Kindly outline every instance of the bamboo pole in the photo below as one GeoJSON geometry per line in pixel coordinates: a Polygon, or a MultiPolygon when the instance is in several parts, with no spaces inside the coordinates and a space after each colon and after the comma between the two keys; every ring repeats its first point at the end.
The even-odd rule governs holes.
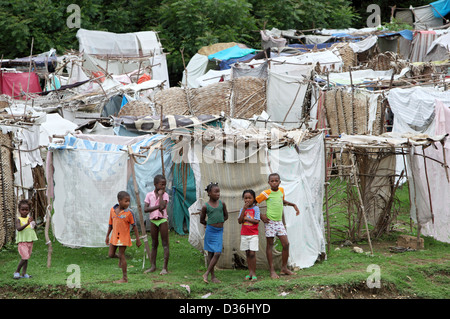
{"type": "Polygon", "coordinates": [[[50,268],[51,266],[51,262],[52,252],[53,250],[51,241],[49,235],[49,230],[51,219],[50,206],[48,206],[46,212],[46,217],[45,232],[45,236],[46,244],[48,248],[47,259],[47,267],[50,268]]]}
{"type": "Polygon", "coordinates": [[[327,230],[327,243],[328,241],[327,247],[327,251],[328,255],[330,253],[331,239],[331,233],[329,217],[328,196],[328,187],[329,183],[327,180],[327,149],[326,145],[325,134],[324,135],[323,141],[324,145],[324,150],[325,164],[324,162],[325,170],[325,181],[324,185],[325,189],[325,198],[326,210],[327,230]]]}
{"type": "Polygon", "coordinates": [[[357,175],[355,159],[354,160],[355,154],[351,154],[354,156],[350,156],[352,162],[353,178],[354,176],[355,185],[357,189],[358,196],[361,208],[364,221],[366,229],[367,237],[372,256],[373,254],[373,250],[370,236],[370,232],[369,232],[367,219],[366,217],[364,204],[362,198],[359,187],[358,177],[357,175]]]}
{"type": "Polygon", "coordinates": [[[31,72],[32,60],[32,56],[34,41],[34,37],[32,37],[31,47],[30,52],[30,58],[29,71],[28,75],[27,90],[26,94],[27,94],[26,100],[24,108],[24,117],[26,113],[26,109],[28,101],[29,90],[30,80],[31,72]]]}
{"type": "Polygon", "coordinates": [[[434,222],[434,216],[433,211],[431,194],[430,189],[428,174],[427,169],[426,160],[425,155],[424,146],[422,146],[422,151],[424,158],[423,156],[424,163],[425,173],[427,185],[428,195],[429,199],[430,211],[433,224],[434,222]]]}

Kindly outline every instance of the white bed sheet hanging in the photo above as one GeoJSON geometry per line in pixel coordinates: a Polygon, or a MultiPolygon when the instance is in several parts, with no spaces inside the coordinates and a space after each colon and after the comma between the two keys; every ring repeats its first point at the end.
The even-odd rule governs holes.
{"type": "Polygon", "coordinates": [[[295,203],[300,210],[300,214],[296,216],[294,208],[286,205],[284,211],[287,232],[290,245],[289,265],[294,267],[305,268],[313,266],[319,255],[326,252],[326,245],[323,215],[323,201],[325,172],[323,135],[321,134],[298,144],[299,153],[292,147],[286,147],[268,152],[271,172],[279,172],[281,180],[281,185],[285,190],[285,197],[287,201],[295,203]]]}

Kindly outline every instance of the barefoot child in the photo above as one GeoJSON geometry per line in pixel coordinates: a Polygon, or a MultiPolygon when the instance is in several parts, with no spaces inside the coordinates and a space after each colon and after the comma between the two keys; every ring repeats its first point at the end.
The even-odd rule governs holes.
{"type": "Polygon", "coordinates": [[[30,211],[30,205],[28,200],[22,200],[18,202],[18,206],[20,217],[16,218],[15,227],[17,232],[16,235],[16,242],[18,245],[18,249],[21,259],[15,272],[13,276],[14,279],[25,278],[30,278],[31,276],[27,274],[28,261],[31,255],[34,241],[38,240],[34,228],[35,223],[32,217],[28,215],[30,211]],[[20,272],[22,269],[22,276],[20,276],[20,272]]]}
{"type": "Polygon", "coordinates": [[[130,195],[124,191],[120,191],[117,196],[118,203],[113,206],[110,211],[109,226],[106,237],[106,245],[109,245],[109,249],[108,256],[111,258],[119,258],[119,266],[122,270],[123,275],[122,279],[113,282],[116,283],[124,283],[128,282],[127,271],[127,264],[125,254],[126,248],[131,246],[130,226],[132,226],[136,237],[136,246],[140,248],[141,244],[138,231],[132,212],[128,208],[130,204],[130,195]],[[120,251],[116,254],[117,247],[120,251]],[[111,240],[110,236],[111,233],[111,240]]]}
{"type": "Polygon", "coordinates": [[[269,181],[270,189],[264,191],[256,197],[256,201],[260,203],[265,200],[267,203],[267,207],[266,214],[261,214],[261,219],[265,224],[265,233],[267,242],[266,253],[270,271],[271,278],[279,278],[274,269],[272,252],[274,241],[274,237],[278,236],[282,245],[282,260],[281,273],[287,275],[292,275],[293,273],[287,267],[287,263],[289,255],[289,243],[286,230],[284,224],[283,205],[293,206],[296,211],[296,215],[299,215],[299,210],[296,205],[285,200],[285,196],[284,189],[279,186],[281,182],[279,174],[273,173],[269,175],[269,181]]]}
{"type": "Polygon", "coordinates": [[[256,206],[256,196],[254,190],[244,190],[242,197],[244,200],[244,205],[239,214],[238,221],[242,226],[241,229],[241,239],[240,250],[245,251],[246,255],[249,273],[246,277],[246,279],[253,280],[257,280],[256,273],[256,253],[259,249],[258,231],[258,227],[260,219],[260,211],[258,206],[256,206]]]}
{"type": "Polygon", "coordinates": [[[151,263],[151,268],[145,272],[154,272],[156,269],[156,262],[157,250],[159,243],[158,238],[160,232],[164,253],[164,262],[162,270],[159,274],[164,275],[168,273],[168,269],[167,269],[169,257],[169,236],[168,217],[166,208],[169,201],[169,195],[165,192],[166,186],[166,178],[162,175],[156,175],[154,178],[154,184],[155,188],[154,191],[148,193],[145,198],[144,212],[150,213],[150,229],[152,240],[151,263]]]}
{"type": "Polygon", "coordinates": [[[208,277],[211,273],[211,281],[215,283],[221,282],[215,277],[214,268],[218,261],[222,252],[223,234],[223,224],[228,218],[228,214],[225,203],[223,203],[219,200],[220,196],[220,189],[217,183],[210,183],[206,189],[209,197],[209,201],[203,205],[200,215],[200,223],[206,226],[204,242],[204,250],[208,252],[208,266],[207,270],[203,275],[204,282],[208,283],[208,277]]]}

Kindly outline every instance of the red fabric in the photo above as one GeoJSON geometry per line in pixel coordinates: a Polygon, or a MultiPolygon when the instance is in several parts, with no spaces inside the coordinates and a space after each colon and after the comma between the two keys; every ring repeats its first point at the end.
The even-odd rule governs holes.
{"type": "Polygon", "coordinates": [[[139,84],[144,82],[147,81],[151,80],[150,74],[149,76],[148,74],[144,73],[139,79],[137,83],[139,84]]]}
{"type": "MultiPolygon", "coordinates": [[[[39,76],[35,73],[30,73],[26,72],[22,73],[4,73],[0,72],[0,94],[4,94],[12,96],[14,87],[14,96],[18,98],[21,92],[27,92],[28,82],[29,77],[29,86],[28,93],[37,93],[42,92],[39,81],[39,76]]],[[[25,97],[23,96],[20,98],[25,99],[25,97]]]]}
{"type": "Polygon", "coordinates": [[[96,78],[102,77],[99,79],[102,84],[105,80],[105,77],[103,77],[101,76],[104,76],[104,73],[100,71],[96,72],[92,72],[92,75],[96,78]]]}

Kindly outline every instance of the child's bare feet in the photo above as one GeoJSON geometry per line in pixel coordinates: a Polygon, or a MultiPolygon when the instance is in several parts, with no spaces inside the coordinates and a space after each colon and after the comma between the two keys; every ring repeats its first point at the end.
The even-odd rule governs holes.
{"type": "Polygon", "coordinates": [[[156,269],[156,267],[155,266],[151,266],[151,268],[146,270],[146,271],[143,272],[145,273],[149,273],[150,271],[150,273],[155,271],[156,269]]]}
{"type": "Polygon", "coordinates": [[[220,283],[221,281],[215,277],[210,280],[214,283],[220,283]]]}
{"type": "Polygon", "coordinates": [[[281,274],[286,275],[295,275],[295,273],[286,268],[284,268],[281,270],[281,274]]]}
{"type": "Polygon", "coordinates": [[[279,278],[278,274],[275,273],[277,272],[271,271],[270,276],[270,277],[274,279],[278,279],[279,278]]]}
{"type": "Polygon", "coordinates": [[[210,283],[208,281],[208,275],[207,274],[203,274],[202,278],[204,279],[202,280],[206,283],[210,283]]]}
{"type": "Polygon", "coordinates": [[[129,280],[122,278],[122,279],[112,282],[114,283],[127,283],[128,281],[129,280]]]}
{"type": "Polygon", "coordinates": [[[167,269],[162,269],[162,272],[161,270],[160,275],[164,275],[168,274],[168,273],[167,269]]]}

